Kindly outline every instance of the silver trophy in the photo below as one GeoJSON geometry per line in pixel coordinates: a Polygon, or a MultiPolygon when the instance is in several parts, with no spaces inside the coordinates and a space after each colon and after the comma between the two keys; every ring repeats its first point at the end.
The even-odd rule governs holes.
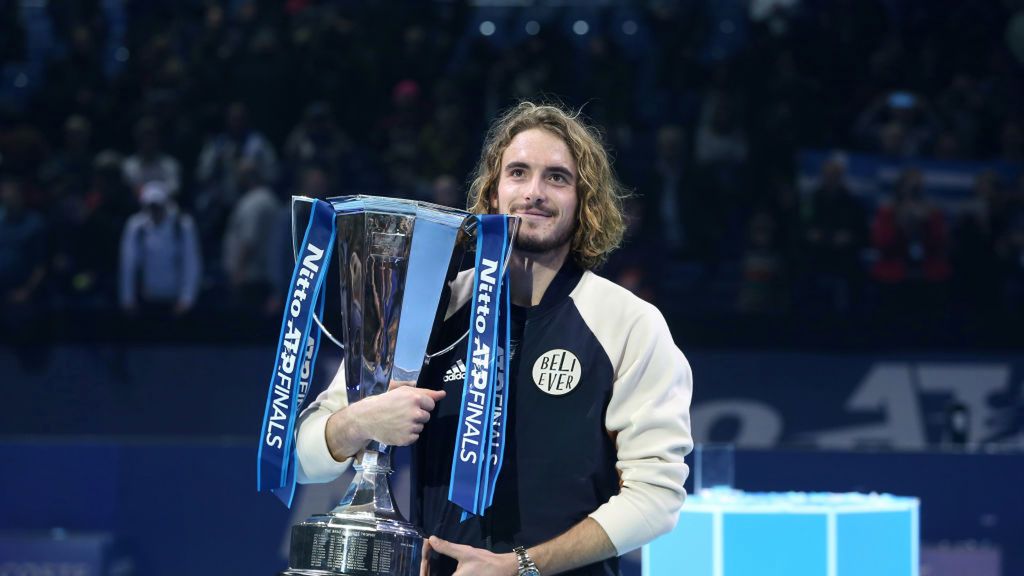
{"type": "MultiPolygon", "coordinates": [[[[343,362],[349,403],[387,391],[391,380],[417,380],[428,354],[428,346],[445,285],[457,273],[476,222],[467,212],[420,202],[365,196],[331,198],[337,225],[336,251],[340,274],[341,343],[325,329],[324,334],[343,348],[343,362]]],[[[391,472],[389,447],[372,441],[355,467],[356,475],[340,503],[332,511],[312,517],[292,529],[288,575],[344,575],[348,576],[419,575],[424,533],[403,518],[395,504],[388,481],[391,472]]],[[[293,229],[299,242],[311,209],[310,199],[293,198],[293,229]]]]}

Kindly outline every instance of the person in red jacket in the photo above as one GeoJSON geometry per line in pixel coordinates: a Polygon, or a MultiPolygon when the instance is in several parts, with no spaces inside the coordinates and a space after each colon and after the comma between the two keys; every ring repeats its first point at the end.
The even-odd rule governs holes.
{"type": "Polygon", "coordinates": [[[872,278],[880,285],[884,305],[893,305],[900,310],[906,310],[909,304],[921,304],[934,303],[934,298],[922,298],[922,296],[937,296],[950,278],[949,237],[945,215],[925,197],[922,191],[922,174],[916,169],[909,169],[901,175],[896,185],[892,200],[881,204],[873,218],[870,233],[871,243],[878,256],[871,269],[872,278]]]}

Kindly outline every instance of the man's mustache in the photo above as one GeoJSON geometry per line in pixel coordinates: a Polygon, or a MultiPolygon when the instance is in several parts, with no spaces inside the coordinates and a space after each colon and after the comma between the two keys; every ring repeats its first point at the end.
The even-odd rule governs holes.
{"type": "Polygon", "coordinates": [[[552,217],[556,215],[554,211],[536,206],[526,205],[519,204],[521,205],[512,205],[510,208],[510,214],[515,215],[519,213],[523,213],[530,212],[539,213],[545,216],[552,217]]]}

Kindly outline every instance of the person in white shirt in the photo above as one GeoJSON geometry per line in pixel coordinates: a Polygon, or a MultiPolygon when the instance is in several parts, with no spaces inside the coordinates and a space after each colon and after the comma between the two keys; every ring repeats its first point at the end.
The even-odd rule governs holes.
{"type": "Polygon", "coordinates": [[[179,210],[175,203],[171,201],[168,189],[162,182],[154,181],[143,185],[140,194],[142,209],[127,219],[121,241],[120,256],[119,298],[122,309],[128,313],[143,312],[171,313],[176,316],[183,315],[194,306],[199,290],[202,266],[201,255],[193,218],[179,210]]]}
{"type": "Polygon", "coordinates": [[[280,205],[273,191],[266,185],[256,167],[244,162],[239,169],[239,181],[244,193],[235,205],[229,217],[223,240],[222,263],[229,284],[239,304],[245,308],[254,309],[263,305],[271,287],[270,271],[271,267],[270,258],[274,252],[271,243],[274,239],[273,229],[280,205]]]}
{"type": "Polygon", "coordinates": [[[242,102],[234,102],[228,106],[225,116],[225,131],[208,139],[201,152],[196,170],[196,179],[202,197],[201,204],[208,205],[219,203],[229,207],[241,194],[246,192],[246,185],[241,180],[241,168],[243,164],[254,170],[263,183],[272,184],[277,176],[277,156],[273,146],[263,134],[249,126],[247,109],[242,102]]]}

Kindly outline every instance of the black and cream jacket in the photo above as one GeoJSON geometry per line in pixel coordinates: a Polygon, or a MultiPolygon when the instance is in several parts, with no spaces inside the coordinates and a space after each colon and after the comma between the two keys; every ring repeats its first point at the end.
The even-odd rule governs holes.
{"type": "MultiPolygon", "coordinates": [[[[664,319],[657,309],[610,281],[568,263],[558,272],[539,305],[527,309],[513,306],[506,451],[492,506],[483,517],[461,520],[458,508],[446,501],[461,402],[466,353],[465,341],[425,366],[417,385],[447,390],[414,448],[412,521],[428,533],[453,541],[506,553],[516,546],[533,546],[557,536],[588,516],[601,525],[619,554],[625,554],[673,528],[685,496],[683,485],[689,471],[683,460],[692,447],[689,416],[693,380],[688,362],[674,343],[664,319]]],[[[296,438],[300,483],[334,480],[350,463],[334,461],[323,437],[327,418],[347,403],[342,371],[302,414],[296,438]]],[[[464,273],[455,279],[444,323],[431,339],[435,347],[457,340],[469,326],[472,274],[464,273]]],[[[615,559],[571,572],[577,574],[617,574],[615,559]]]]}

